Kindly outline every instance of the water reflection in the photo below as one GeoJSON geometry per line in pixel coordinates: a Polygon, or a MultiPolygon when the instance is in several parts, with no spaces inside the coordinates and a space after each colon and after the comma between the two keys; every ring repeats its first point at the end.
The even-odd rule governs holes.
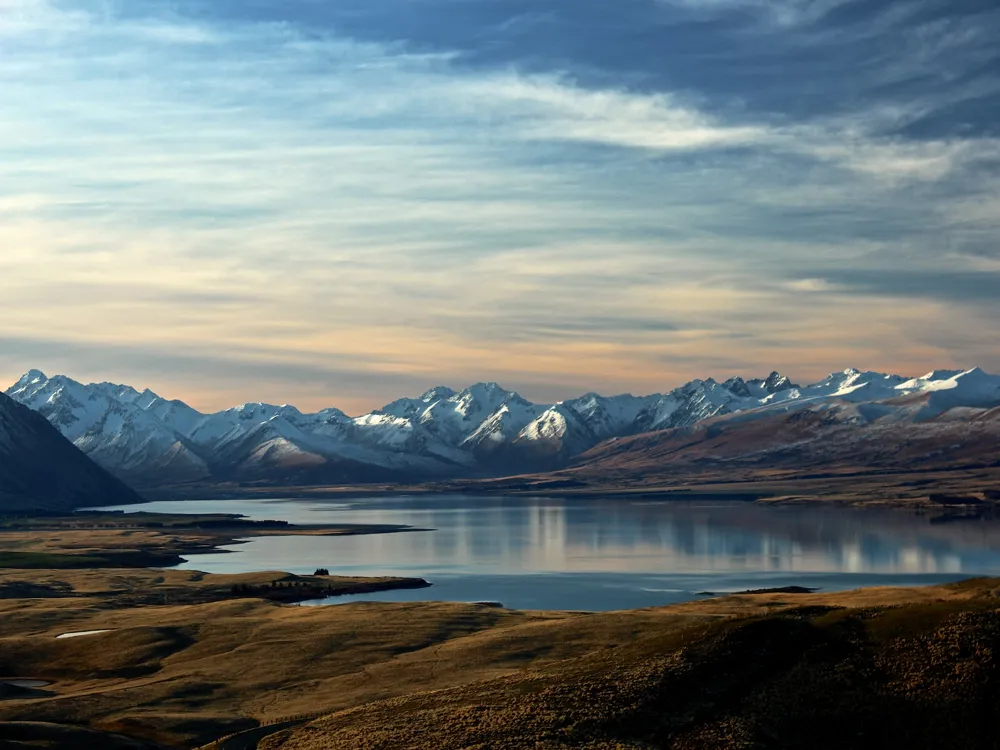
{"type": "MultiPolygon", "coordinates": [[[[397,574],[416,575],[435,581],[435,594],[444,599],[449,586],[463,597],[491,598],[484,577],[505,578],[511,591],[552,584],[555,576],[573,576],[577,587],[591,590],[577,608],[607,608],[611,602],[592,594],[596,586],[651,592],[689,591],[694,586],[723,590],[745,588],[761,580],[785,583],[822,580],[827,588],[901,582],[921,583],[981,574],[1000,574],[1000,524],[981,522],[932,525],[924,518],[902,512],[712,503],[636,503],[618,499],[561,501],[548,499],[418,496],[377,498],[333,503],[282,499],[153,503],[141,509],[165,512],[235,511],[256,519],[281,519],[299,523],[403,524],[429,530],[355,537],[264,537],[232,548],[234,554],[195,555],[184,567],[223,573],[270,568],[307,573],[320,566],[355,575],[397,574]]],[[[623,606],[642,606],[646,599],[627,600],[623,606]]]]}

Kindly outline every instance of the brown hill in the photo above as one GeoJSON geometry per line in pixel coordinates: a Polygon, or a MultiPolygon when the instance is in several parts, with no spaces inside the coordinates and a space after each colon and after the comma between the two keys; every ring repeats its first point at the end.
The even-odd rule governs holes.
{"type": "MultiPolygon", "coordinates": [[[[451,748],[844,748],[993,748],[1000,738],[997,721],[1000,641],[996,579],[920,589],[875,589],[829,594],[768,593],[732,596],[656,609],[605,613],[528,613],[481,605],[441,603],[355,604],[332,607],[289,607],[248,599],[196,605],[115,606],[100,590],[143,586],[132,571],[48,571],[45,578],[64,583],[58,596],[0,600],[0,658],[5,678],[48,681],[36,694],[0,698],[0,739],[18,722],[52,722],[137,738],[175,748],[190,748],[269,721],[277,732],[259,746],[269,750],[451,748]],[[284,729],[282,719],[305,714],[324,717],[284,729]],[[105,630],[59,640],[60,633],[105,630]]],[[[0,571],[0,578],[20,580],[26,571],[0,571]]],[[[191,585],[202,585],[201,574],[189,573],[191,585]]]]}
{"type": "Polygon", "coordinates": [[[326,750],[412,748],[516,750],[570,748],[609,750],[664,748],[682,750],[792,748],[963,748],[993,748],[1000,739],[998,708],[1000,617],[990,601],[929,603],[847,609],[830,599],[770,615],[719,620],[706,625],[644,629],[631,642],[507,677],[367,704],[264,739],[261,750],[326,750]]]}

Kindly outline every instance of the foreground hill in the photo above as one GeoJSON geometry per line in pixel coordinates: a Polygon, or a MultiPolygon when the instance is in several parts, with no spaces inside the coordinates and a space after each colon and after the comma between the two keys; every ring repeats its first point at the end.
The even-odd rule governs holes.
{"type": "Polygon", "coordinates": [[[807,460],[818,466],[854,455],[885,454],[906,445],[903,458],[919,462],[927,451],[940,460],[987,460],[1000,405],[1000,378],[978,370],[936,371],[914,378],[848,369],[804,387],[775,372],[763,379],[696,380],[669,392],[647,396],[589,394],[554,404],[535,404],[494,383],[481,383],[459,391],[439,386],[416,398],[399,399],[369,414],[353,418],[333,407],[310,415],[288,405],[248,404],[214,414],[202,414],[180,401],[168,401],[154,393],[108,383],[84,385],[69,378],[30,371],[7,391],[11,397],[39,412],[88,455],[117,476],[145,486],[191,482],[254,482],[290,484],[398,483],[517,474],[589,465],[602,472],[614,464],[671,463],[750,457],[759,463],[807,460]],[[714,442],[720,429],[728,434],[724,448],[714,442]]]}
{"type": "Polygon", "coordinates": [[[0,393],[0,512],[32,510],[60,510],[107,504],[121,504],[143,502],[138,495],[91,460],[39,414],[0,393]]]}
{"type": "Polygon", "coordinates": [[[261,750],[346,750],[356,748],[493,748],[500,750],[587,748],[594,750],[669,748],[676,750],[818,748],[993,748],[1000,739],[996,687],[999,676],[1000,616],[988,601],[944,601],[888,606],[852,606],[851,596],[833,596],[805,600],[800,608],[772,597],[755,603],[765,613],[688,627],[648,627],[627,643],[517,675],[456,688],[376,702],[324,718],[263,740],[261,750]]]}
{"type": "MultiPolygon", "coordinates": [[[[292,717],[309,716],[270,725],[261,750],[460,748],[856,748],[994,748],[1000,739],[997,698],[1000,622],[996,608],[999,582],[991,579],[923,589],[876,589],[830,594],[776,593],[732,596],[654,609],[609,613],[518,612],[490,606],[452,603],[352,604],[334,607],[286,607],[250,598],[195,605],[116,606],[124,580],[134,589],[164,584],[155,572],[100,570],[31,571],[32,580],[50,590],[31,599],[0,599],[0,646],[6,678],[39,678],[52,683],[0,699],[0,738],[13,737],[14,722],[48,722],[110,732],[175,748],[200,746],[224,735],[292,717]],[[103,630],[80,637],[58,639],[60,633],[103,630]]],[[[168,570],[169,585],[203,587],[220,577],[168,570]]],[[[26,579],[26,571],[0,570],[0,587],[26,579]]],[[[282,573],[257,574],[267,581],[282,573]]]]}

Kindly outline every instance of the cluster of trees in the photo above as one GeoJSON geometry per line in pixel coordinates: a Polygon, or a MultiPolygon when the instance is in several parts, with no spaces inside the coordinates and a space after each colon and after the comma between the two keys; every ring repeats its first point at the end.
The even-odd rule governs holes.
{"type": "MultiPolygon", "coordinates": [[[[291,580],[276,580],[262,584],[251,584],[243,583],[231,585],[231,593],[235,595],[243,595],[273,591],[305,588],[320,591],[332,591],[332,587],[328,584],[322,584],[318,582],[309,580],[295,579],[291,580]]],[[[317,568],[313,576],[331,576],[328,568],[317,568]]]]}
{"type": "Polygon", "coordinates": [[[287,589],[306,588],[317,588],[316,583],[304,580],[291,580],[287,581],[273,581],[269,584],[262,584],[258,585],[248,584],[234,584],[231,588],[232,594],[245,594],[262,591],[287,589]]]}

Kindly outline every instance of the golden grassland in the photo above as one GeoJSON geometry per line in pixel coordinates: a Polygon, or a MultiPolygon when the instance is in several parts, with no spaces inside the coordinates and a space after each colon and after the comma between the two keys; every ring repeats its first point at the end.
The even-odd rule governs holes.
{"type": "MultiPolygon", "coordinates": [[[[357,603],[332,607],[297,607],[248,598],[195,605],[122,606],[100,594],[152,571],[48,571],[46,580],[70,586],[73,597],[0,600],[0,659],[5,677],[47,679],[51,685],[0,699],[0,722],[49,722],[109,732],[170,747],[192,747],[262,722],[300,713],[326,716],[263,739],[261,748],[300,750],[317,748],[754,747],[847,747],[865,732],[889,742],[888,731],[912,734],[909,747],[988,747],[983,738],[997,739],[998,581],[983,580],[944,587],[866,590],[834,594],[767,594],[732,596],[660,608],[614,613],[517,612],[489,606],[448,603],[391,604],[357,603]],[[59,640],[61,633],[106,629],[112,632],[59,640]],[[985,711],[993,723],[971,719],[985,711]]],[[[195,587],[216,577],[180,572],[195,587]]],[[[262,581],[278,574],[266,573],[240,577],[262,581]]],[[[4,571],[0,580],[8,581],[24,572],[4,571]]]]}
{"type": "MultiPolygon", "coordinates": [[[[143,554],[179,562],[181,555],[215,551],[221,546],[236,544],[242,539],[260,536],[341,536],[368,534],[401,533],[412,531],[410,527],[384,524],[296,525],[281,521],[253,521],[234,514],[162,514],[141,512],[125,513],[84,513],[36,517],[0,516],[0,552],[62,553],[95,557],[130,554],[140,559],[143,554]]],[[[88,563],[81,567],[94,567],[88,563]]]]}
{"type": "Polygon", "coordinates": [[[866,607],[851,594],[809,598],[810,604],[795,604],[770,597],[741,597],[687,607],[703,614],[725,615],[712,621],[653,624],[625,644],[505,677],[366,704],[283,731],[260,742],[262,750],[309,750],[349,748],[602,748],[674,748],[678,750],[721,748],[994,748],[998,739],[996,657],[1000,626],[992,581],[920,592],[881,591],[861,597],[881,601],[878,607],[866,607]]]}
{"type": "MultiPolygon", "coordinates": [[[[520,612],[483,604],[433,603],[362,603],[317,607],[294,606],[261,598],[279,581],[282,591],[315,585],[354,590],[373,581],[269,572],[225,576],[186,571],[65,565],[56,568],[0,568],[0,679],[37,679],[48,685],[0,689],[0,750],[71,747],[190,748],[296,714],[315,718],[267,728],[261,737],[238,736],[221,747],[272,750],[439,748],[842,748],[995,748],[1000,742],[1000,581],[987,579],[927,588],[881,588],[839,593],[736,595],[623,613],[520,612]],[[108,631],[60,640],[64,632],[108,631]]],[[[227,538],[219,529],[74,528],[47,520],[41,528],[0,531],[0,552],[96,559],[117,552],[175,550],[227,538]]]]}

